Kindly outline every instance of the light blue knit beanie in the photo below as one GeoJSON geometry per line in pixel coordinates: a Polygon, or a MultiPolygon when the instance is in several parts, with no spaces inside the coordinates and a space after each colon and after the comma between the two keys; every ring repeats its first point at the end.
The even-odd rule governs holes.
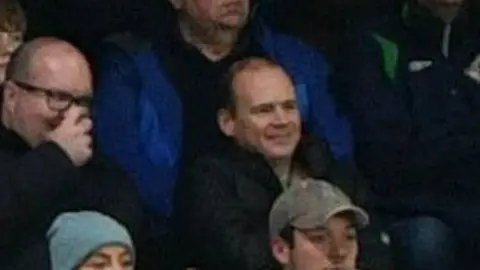
{"type": "Polygon", "coordinates": [[[82,211],[84,212],[72,212],[59,215],[52,224],[47,234],[48,239],[52,270],[75,270],[90,254],[107,245],[116,244],[122,245],[128,249],[134,258],[134,246],[131,238],[127,230],[123,226],[113,219],[100,213],[96,212],[82,211]]]}

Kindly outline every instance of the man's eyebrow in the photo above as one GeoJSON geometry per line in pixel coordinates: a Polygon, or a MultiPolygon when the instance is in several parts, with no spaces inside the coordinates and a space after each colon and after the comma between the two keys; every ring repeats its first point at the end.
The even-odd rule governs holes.
{"type": "Polygon", "coordinates": [[[294,99],[286,99],[284,100],[278,101],[266,102],[255,104],[251,107],[253,108],[258,107],[269,106],[280,105],[292,103],[296,103],[296,100],[294,99]]]}
{"type": "Polygon", "coordinates": [[[126,256],[131,256],[130,252],[128,250],[124,250],[120,255],[122,258],[126,256]]]}
{"type": "Polygon", "coordinates": [[[253,110],[265,107],[269,107],[274,106],[274,103],[272,102],[262,102],[264,103],[260,103],[252,105],[251,109],[253,110]]]}
{"type": "Polygon", "coordinates": [[[296,99],[292,98],[288,99],[286,99],[281,102],[282,103],[295,103],[296,101],[296,99]]]}

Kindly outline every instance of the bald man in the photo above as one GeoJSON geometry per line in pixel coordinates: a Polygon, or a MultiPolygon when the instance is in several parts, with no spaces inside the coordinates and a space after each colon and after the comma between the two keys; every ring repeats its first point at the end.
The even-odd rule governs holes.
{"type": "Polygon", "coordinates": [[[2,92],[2,103],[0,133],[0,269],[50,269],[45,238],[46,232],[54,217],[66,211],[95,210],[112,216],[128,227],[135,235],[141,216],[135,188],[122,171],[102,157],[92,154],[90,107],[92,92],[92,76],[87,60],[75,47],[63,41],[52,38],[41,38],[30,42],[21,47],[13,56],[7,68],[6,80],[2,92]]]}

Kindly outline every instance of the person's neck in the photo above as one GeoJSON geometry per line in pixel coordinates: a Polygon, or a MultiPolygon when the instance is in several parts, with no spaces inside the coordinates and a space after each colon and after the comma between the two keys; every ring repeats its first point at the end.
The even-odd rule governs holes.
{"type": "Polygon", "coordinates": [[[229,29],[222,30],[220,29],[201,29],[184,19],[179,19],[179,29],[184,40],[195,47],[206,57],[212,61],[218,61],[230,54],[238,40],[239,34],[239,30],[229,29]]]}
{"type": "Polygon", "coordinates": [[[455,19],[459,13],[462,7],[460,5],[458,6],[452,6],[448,7],[431,5],[430,2],[424,2],[420,1],[420,4],[427,8],[428,9],[436,16],[442,20],[445,24],[451,24],[455,19]]]}
{"type": "Polygon", "coordinates": [[[458,14],[460,10],[460,7],[457,7],[453,8],[442,8],[435,10],[435,14],[446,24],[450,24],[454,21],[458,14]]]}
{"type": "Polygon", "coordinates": [[[292,164],[291,159],[290,157],[286,158],[278,159],[273,159],[268,161],[273,170],[277,176],[282,182],[288,180],[290,176],[292,168],[291,169],[292,164]]]}
{"type": "Polygon", "coordinates": [[[5,129],[9,130],[10,128],[9,120],[8,115],[5,109],[3,108],[2,107],[1,114],[1,123],[5,129]]]}

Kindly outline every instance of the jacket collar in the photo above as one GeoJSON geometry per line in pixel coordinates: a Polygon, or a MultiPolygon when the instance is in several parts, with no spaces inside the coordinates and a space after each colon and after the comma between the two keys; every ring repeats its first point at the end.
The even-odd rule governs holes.
{"type": "MultiPolygon", "coordinates": [[[[415,0],[407,2],[403,7],[402,14],[402,21],[404,26],[409,34],[409,39],[413,39],[425,44],[438,48],[444,38],[447,25],[445,22],[436,16],[427,8],[422,6],[415,0]]],[[[464,7],[450,25],[450,33],[455,33],[455,39],[459,38],[463,39],[468,33],[469,18],[467,10],[468,7],[464,7]]],[[[454,42],[457,40],[450,40],[454,42]]]]}
{"type": "Polygon", "coordinates": [[[245,164],[260,164],[269,166],[269,165],[265,158],[259,153],[251,151],[241,146],[232,139],[226,137],[222,145],[223,147],[217,151],[221,155],[225,155],[235,162],[241,162],[245,164]]]}
{"type": "Polygon", "coordinates": [[[223,145],[226,146],[217,152],[217,154],[220,159],[226,159],[233,163],[235,167],[252,178],[253,181],[258,181],[262,185],[275,192],[281,192],[282,188],[280,181],[267,161],[262,154],[248,150],[240,146],[232,139],[228,138],[223,145]]]}
{"type": "Polygon", "coordinates": [[[3,151],[7,151],[12,153],[15,154],[21,155],[31,150],[30,146],[16,133],[13,131],[8,129],[2,124],[0,124],[0,147],[3,151]]]}

